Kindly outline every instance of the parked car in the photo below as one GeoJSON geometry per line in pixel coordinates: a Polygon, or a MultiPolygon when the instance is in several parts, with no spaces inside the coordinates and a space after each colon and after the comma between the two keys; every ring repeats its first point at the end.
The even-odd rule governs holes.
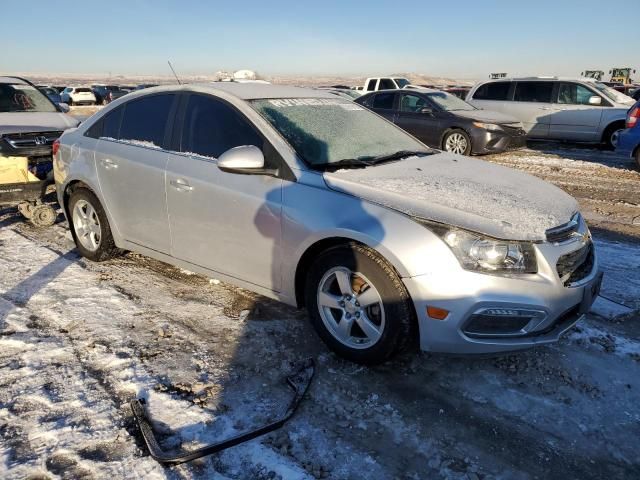
{"type": "Polygon", "coordinates": [[[366,93],[374,91],[392,89],[401,89],[410,84],[409,80],[405,78],[397,77],[373,77],[367,79],[364,84],[363,93],[366,93]]]}
{"type": "Polygon", "coordinates": [[[640,86],[633,91],[631,93],[631,97],[635,100],[637,101],[640,100],[640,86]]]}
{"type": "Polygon", "coordinates": [[[157,84],[140,84],[135,87],[135,90],[140,90],[148,88],[150,88],[158,86],[157,84]]]}
{"type": "Polygon", "coordinates": [[[522,122],[529,138],[604,143],[611,147],[615,147],[619,133],[623,130],[627,110],[634,103],[632,99],[608,87],[601,82],[585,78],[575,79],[552,77],[535,77],[531,78],[500,79],[483,82],[474,86],[467,96],[467,102],[479,108],[500,112],[514,116],[522,122]]]}
{"type": "Polygon", "coordinates": [[[17,205],[20,212],[38,226],[52,225],[56,218],[56,210],[42,202],[47,187],[53,183],[52,162],[52,145],[64,130],[78,125],[78,120],[63,113],[65,107],[54,103],[34,85],[26,79],[15,77],[0,77],[0,205],[17,205]]]}
{"type": "Polygon", "coordinates": [[[394,123],[429,146],[453,153],[466,155],[502,152],[507,149],[523,147],[527,138],[522,125],[516,118],[504,114],[477,109],[453,95],[439,90],[423,88],[389,90],[365,94],[354,101],[370,109],[394,123]]]}
{"type": "Polygon", "coordinates": [[[640,168],[640,101],[638,101],[628,112],[626,120],[626,129],[621,132],[616,150],[616,152],[629,157],[634,158],[639,168],[640,168]]]}
{"type": "Polygon", "coordinates": [[[60,94],[55,88],[47,86],[38,86],[38,89],[50,99],[53,103],[57,105],[58,104],[63,103],[60,94]]]}
{"type": "Polygon", "coordinates": [[[63,102],[69,105],[95,105],[97,100],[91,88],[87,87],[66,87],[61,94],[61,98],[63,102]]]}
{"type": "Polygon", "coordinates": [[[136,92],[108,106],[60,138],[55,156],[56,188],[80,254],[97,262],[129,250],[232,283],[295,306],[306,306],[319,336],[337,353],[359,363],[381,363],[415,338],[424,350],[466,353],[504,352],[554,342],[590,308],[602,279],[587,225],[578,212],[578,203],[562,190],[528,174],[488,162],[432,150],[391,123],[355,103],[318,90],[276,85],[221,82],[207,85],[174,85],[136,92]]]}
{"type": "Polygon", "coordinates": [[[471,89],[471,87],[465,86],[450,86],[443,88],[443,92],[444,91],[453,95],[463,100],[465,100],[467,95],[471,89]]]}
{"type": "Polygon", "coordinates": [[[355,90],[342,88],[324,87],[318,87],[318,89],[331,93],[337,96],[351,100],[355,100],[355,99],[360,97],[361,93],[355,90]]]}
{"type": "Polygon", "coordinates": [[[96,98],[97,104],[102,105],[106,104],[123,96],[130,92],[123,89],[119,86],[115,85],[99,85],[95,84],[97,85],[92,85],[92,90],[96,98]]]}

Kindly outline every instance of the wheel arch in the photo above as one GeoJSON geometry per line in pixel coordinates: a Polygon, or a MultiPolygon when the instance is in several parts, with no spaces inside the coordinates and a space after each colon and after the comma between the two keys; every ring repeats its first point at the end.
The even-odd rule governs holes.
{"type": "Polygon", "coordinates": [[[607,136],[609,135],[610,131],[614,130],[616,127],[622,127],[624,130],[625,124],[625,120],[623,119],[617,119],[610,121],[605,127],[601,136],[601,142],[605,143],[606,142],[608,141],[607,136]]]}
{"type": "MultiPolygon", "coordinates": [[[[453,125],[446,127],[441,134],[439,144],[441,149],[444,150],[444,140],[447,134],[451,133],[452,131],[459,130],[463,131],[469,138],[470,142],[472,142],[471,134],[466,128],[462,126],[457,124],[453,124],[453,125]]],[[[473,148],[473,144],[471,144],[471,148],[473,148]]]]}

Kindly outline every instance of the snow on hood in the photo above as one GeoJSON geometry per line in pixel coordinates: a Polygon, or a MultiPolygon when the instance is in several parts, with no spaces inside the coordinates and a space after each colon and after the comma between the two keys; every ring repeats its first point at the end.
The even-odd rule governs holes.
{"type": "Polygon", "coordinates": [[[78,126],[79,121],[71,116],[57,112],[7,112],[5,113],[0,113],[0,135],[11,133],[25,133],[43,131],[59,131],[78,126]]]}
{"type": "Polygon", "coordinates": [[[515,117],[497,112],[486,110],[474,109],[476,110],[457,110],[450,112],[458,116],[480,121],[501,124],[521,123],[515,117]]]}
{"type": "Polygon", "coordinates": [[[334,172],[325,172],[324,177],[329,188],[398,210],[409,215],[466,229],[494,237],[504,239],[538,241],[545,240],[545,230],[566,223],[579,208],[575,199],[558,188],[531,175],[477,159],[443,153],[428,156],[407,158],[401,161],[359,169],[345,169],[334,172]]]}

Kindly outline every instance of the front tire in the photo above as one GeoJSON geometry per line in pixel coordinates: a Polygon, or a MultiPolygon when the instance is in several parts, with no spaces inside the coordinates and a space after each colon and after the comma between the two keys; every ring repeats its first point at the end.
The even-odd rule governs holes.
{"type": "Polygon", "coordinates": [[[467,133],[460,129],[455,129],[446,133],[443,138],[442,145],[442,149],[450,153],[465,155],[470,155],[471,151],[471,139],[467,133]]]}
{"type": "Polygon", "coordinates": [[[105,211],[94,193],[84,188],[78,188],[72,193],[68,203],[68,210],[70,214],[70,227],[77,247],[82,256],[96,262],[101,262],[115,257],[123,253],[115,244],[105,211]]]}
{"type": "Polygon", "coordinates": [[[615,150],[617,146],[620,133],[624,130],[625,126],[624,121],[619,123],[615,123],[607,127],[603,136],[603,140],[605,145],[608,149],[615,150]]]}
{"type": "Polygon", "coordinates": [[[357,363],[373,365],[385,362],[409,343],[413,318],[413,307],[407,290],[392,266],[376,252],[368,247],[353,243],[331,248],[319,255],[308,274],[305,293],[306,303],[312,323],[318,334],[329,348],[344,358],[357,363]]]}

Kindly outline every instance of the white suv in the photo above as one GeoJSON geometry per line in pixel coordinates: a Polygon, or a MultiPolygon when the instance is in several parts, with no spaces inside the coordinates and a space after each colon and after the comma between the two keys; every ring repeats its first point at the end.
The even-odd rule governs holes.
{"type": "Polygon", "coordinates": [[[95,95],[90,87],[66,87],[61,93],[61,101],[70,105],[94,105],[97,101],[95,95]]]}
{"type": "Polygon", "coordinates": [[[564,140],[586,142],[603,142],[612,147],[616,146],[619,133],[625,128],[626,113],[633,103],[633,99],[593,79],[582,78],[576,79],[552,77],[534,77],[530,78],[500,79],[483,82],[473,87],[467,96],[466,101],[478,108],[495,111],[514,116],[522,122],[529,138],[564,140]]]}

